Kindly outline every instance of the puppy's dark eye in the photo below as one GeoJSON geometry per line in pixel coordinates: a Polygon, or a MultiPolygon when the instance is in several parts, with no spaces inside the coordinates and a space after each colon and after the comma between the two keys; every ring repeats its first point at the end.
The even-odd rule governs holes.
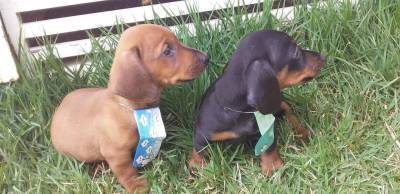
{"type": "Polygon", "coordinates": [[[168,57],[172,56],[173,54],[173,48],[168,44],[164,50],[163,52],[163,56],[168,57]]]}

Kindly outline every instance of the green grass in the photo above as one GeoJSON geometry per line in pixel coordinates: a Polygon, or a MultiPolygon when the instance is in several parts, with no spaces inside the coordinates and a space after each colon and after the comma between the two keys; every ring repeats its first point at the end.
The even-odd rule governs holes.
{"type": "MultiPolygon", "coordinates": [[[[244,18],[229,11],[221,13],[224,18],[217,28],[201,24],[193,6],[191,15],[198,33],[194,38],[185,26],[181,26],[177,35],[186,45],[208,52],[212,62],[199,79],[189,84],[169,88],[162,97],[161,107],[168,134],[159,157],[141,173],[151,181],[152,193],[343,193],[400,193],[400,149],[394,141],[400,141],[399,89],[400,85],[400,4],[390,0],[364,1],[356,6],[346,3],[336,6],[330,0],[326,8],[314,7],[310,12],[297,6],[294,21],[280,22],[269,16],[269,5],[265,6],[258,19],[244,18]],[[284,120],[278,124],[280,135],[278,141],[285,166],[269,178],[261,175],[258,161],[250,147],[215,144],[210,147],[209,165],[195,177],[189,176],[187,164],[192,146],[191,141],[192,128],[200,98],[207,87],[219,74],[233,52],[239,40],[244,34],[265,28],[280,29],[292,35],[302,46],[319,51],[329,56],[327,65],[320,76],[309,84],[285,90],[285,96],[303,123],[315,133],[308,145],[304,145],[295,138],[288,123],[284,120]]],[[[101,44],[93,39],[93,54],[88,54],[84,61],[92,61],[88,71],[67,73],[62,70],[63,63],[53,55],[45,55],[35,58],[22,52],[19,70],[21,79],[14,83],[0,85],[0,152],[4,158],[0,165],[0,193],[102,193],[125,192],[108,169],[99,176],[92,178],[93,165],[87,165],[58,154],[51,145],[49,137],[49,123],[54,109],[65,94],[78,87],[106,86],[113,52],[101,49],[101,44]]],[[[110,40],[105,43],[115,47],[117,39],[105,31],[110,40]]],[[[183,22],[177,17],[178,24],[183,22]]]]}

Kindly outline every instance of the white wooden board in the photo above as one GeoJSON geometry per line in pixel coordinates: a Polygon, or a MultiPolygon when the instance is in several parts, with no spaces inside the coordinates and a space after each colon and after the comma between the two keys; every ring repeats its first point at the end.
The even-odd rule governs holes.
{"type": "Polygon", "coordinates": [[[17,80],[18,78],[18,74],[16,68],[15,62],[13,58],[11,50],[6,40],[5,33],[4,33],[2,24],[0,23],[0,73],[0,83],[2,83],[17,80]]]}

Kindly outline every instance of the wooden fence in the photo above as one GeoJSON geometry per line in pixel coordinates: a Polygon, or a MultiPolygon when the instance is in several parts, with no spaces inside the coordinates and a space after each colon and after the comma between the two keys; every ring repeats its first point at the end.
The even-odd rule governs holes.
{"type": "MultiPolygon", "coordinates": [[[[8,46],[0,53],[7,53],[11,56],[12,51],[16,51],[19,47],[19,43],[26,49],[35,54],[42,52],[45,39],[51,40],[60,57],[67,63],[72,63],[91,50],[91,46],[88,34],[89,32],[96,37],[101,37],[101,28],[106,28],[115,33],[115,28],[111,28],[116,24],[116,21],[122,21],[130,25],[144,23],[145,20],[154,20],[156,17],[153,13],[157,13],[157,17],[159,18],[172,27],[173,23],[171,15],[187,18],[189,12],[188,7],[195,6],[202,17],[213,20],[218,20],[218,15],[213,11],[226,9],[229,7],[241,8],[246,7],[246,10],[250,13],[255,11],[254,7],[265,2],[262,0],[152,0],[43,0],[0,0],[0,10],[5,29],[7,35],[0,42],[0,46],[8,46]],[[8,38],[9,46],[4,42],[8,38]]],[[[293,16],[293,0],[264,0],[271,1],[273,9],[271,13],[276,16],[283,19],[291,19],[293,16]]],[[[0,82],[4,82],[17,79],[18,75],[16,74],[14,62],[11,60],[6,61],[0,57],[0,82]]],[[[191,20],[187,20],[188,26],[191,20]]]]}

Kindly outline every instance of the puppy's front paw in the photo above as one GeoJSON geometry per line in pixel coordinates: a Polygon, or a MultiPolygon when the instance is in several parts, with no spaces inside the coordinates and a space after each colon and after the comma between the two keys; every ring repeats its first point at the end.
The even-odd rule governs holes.
{"type": "Polygon", "coordinates": [[[261,169],[263,174],[267,176],[272,176],[274,171],[283,167],[284,163],[279,155],[280,154],[272,153],[263,153],[260,158],[261,161],[260,162],[261,169]]]}

